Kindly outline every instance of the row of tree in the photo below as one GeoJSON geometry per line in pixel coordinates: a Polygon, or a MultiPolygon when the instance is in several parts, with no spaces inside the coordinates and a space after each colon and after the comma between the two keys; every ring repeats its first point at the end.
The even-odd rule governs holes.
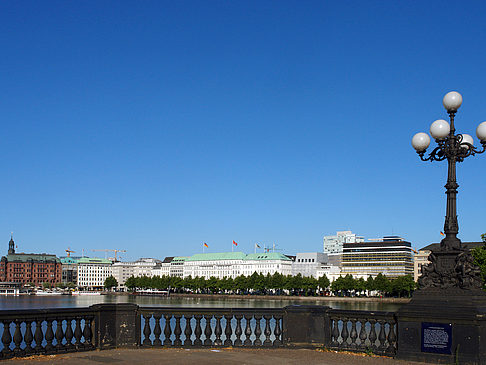
{"type": "MultiPolygon", "coordinates": [[[[226,278],[220,279],[213,277],[206,279],[202,277],[189,277],[185,278],[165,276],[157,276],[151,277],[145,276],[128,278],[124,285],[130,290],[145,289],[168,290],[182,293],[186,292],[216,294],[248,294],[277,295],[301,295],[305,296],[326,295],[332,291],[335,295],[344,296],[369,295],[392,296],[410,296],[415,288],[415,283],[411,275],[391,279],[381,274],[374,278],[369,276],[367,280],[362,278],[356,279],[349,275],[338,278],[331,283],[327,277],[323,276],[317,279],[313,277],[306,277],[299,274],[294,276],[276,273],[272,275],[264,275],[255,273],[250,276],[239,276],[235,278],[226,278]]],[[[110,279],[110,285],[115,283],[110,279]]]]}

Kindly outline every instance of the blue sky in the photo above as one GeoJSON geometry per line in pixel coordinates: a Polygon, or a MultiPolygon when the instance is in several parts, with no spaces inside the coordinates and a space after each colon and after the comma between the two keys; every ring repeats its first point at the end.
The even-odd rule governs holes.
{"type": "MultiPolygon", "coordinates": [[[[405,2],[373,1],[152,1],[14,2],[0,2],[0,104],[3,174],[0,184],[1,196],[0,226],[5,250],[12,230],[20,251],[62,254],[67,247],[93,255],[92,249],[113,248],[128,250],[123,259],[188,255],[201,252],[203,241],[209,244],[208,252],[229,251],[233,239],[243,252],[252,252],[254,243],[274,244],[288,254],[322,250],[322,237],[346,229],[370,239],[392,234],[403,236],[417,248],[440,240],[445,208],[446,163],[422,163],[409,143],[414,133],[428,130],[431,122],[447,116],[442,106],[442,96],[452,89],[462,93],[464,101],[455,121],[458,131],[475,135],[475,127],[486,118],[486,35],[484,2],[410,1],[405,2]]],[[[486,230],[484,182],[486,177],[486,156],[478,155],[458,165],[460,239],[477,241],[486,230]]]]}

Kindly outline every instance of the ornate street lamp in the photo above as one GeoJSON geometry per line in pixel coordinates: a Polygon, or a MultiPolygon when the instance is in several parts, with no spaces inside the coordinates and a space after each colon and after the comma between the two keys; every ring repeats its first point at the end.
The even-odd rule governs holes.
{"type": "Polygon", "coordinates": [[[416,133],[412,139],[412,145],[415,149],[423,161],[441,161],[447,159],[448,163],[448,175],[447,184],[445,185],[447,197],[447,204],[444,228],[445,237],[441,242],[441,249],[446,250],[462,250],[461,240],[457,238],[459,228],[456,211],[456,198],[458,185],[456,181],[456,163],[461,162],[467,157],[485,152],[486,148],[486,122],[483,122],[477,127],[476,134],[482,145],[482,149],[480,150],[474,147],[474,140],[469,134],[455,134],[454,118],[456,113],[462,102],[462,95],[454,91],[446,94],[443,99],[443,104],[449,115],[450,120],[450,124],[446,121],[441,119],[433,122],[430,128],[430,133],[439,145],[431,151],[427,157],[425,157],[426,150],[429,146],[430,142],[429,136],[425,133],[416,133]]]}
{"type": "Polygon", "coordinates": [[[457,92],[453,91],[446,94],[443,99],[443,104],[449,115],[450,123],[445,120],[437,120],[431,124],[430,131],[431,136],[435,139],[437,146],[426,157],[426,151],[430,144],[430,136],[425,133],[416,133],[412,139],[412,145],[423,161],[441,161],[448,159],[448,178],[445,186],[447,198],[446,213],[444,228],[445,238],[441,241],[439,252],[435,252],[431,255],[432,267],[427,270],[433,271],[433,280],[422,280],[422,286],[438,286],[443,287],[456,286],[462,279],[457,280],[458,271],[463,271],[465,262],[471,263],[471,257],[462,257],[464,249],[460,240],[457,236],[459,229],[456,210],[456,198],[458,185],[456,181],[456,163],[461,162],[467,157],[485,152],[486,148],[486,122],[482,122],[477,128],[476,134],[482,145],[482,149],[477,149],[471,136],[467,134],[456,134],[454,123],[455,114],[462,103],[462,96],[457,92]],[[444,275],[450,279],[444,281],[444,275]],[[459,254],[461,258],[458,263],[459,254]]]}

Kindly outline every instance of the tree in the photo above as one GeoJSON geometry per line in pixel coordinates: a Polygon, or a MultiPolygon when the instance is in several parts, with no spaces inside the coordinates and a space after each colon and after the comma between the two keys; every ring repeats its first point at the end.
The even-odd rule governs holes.
{"type": "Polygon", "coordinates": [[[104,287],[110,290],[113,288],[118,286],[118,283],[115,277],[111,276],[110,276],[106,278],[104,282],[104,287]]]}
{"type": "Polygon", "coordinates": [[[471,249],[471,253],[474,258],[474,263],[480,268],[481,272],[481,277],[483,281],[483,288],[486,289],[486,233],[485,233],[481,235],[482,241],[485,244],[472,250],[471,249]]]}
{"type": "Polygon", "coordinates": [[[374,286],[375,290],[380,291],[382,295],[388,292],[389,292],[390,283],[388,278],[384,275],[380,273],[379,273],[374,280],[374,286]]]}
{"type": "Polygon", "coordinates": [[[136,289],[137,285],[137,281],[135,277],[134,276],[130,276],[126,281],[124,285],[130,290],[132,291],[136,289]]]}
{"type": "Polygon", "coordinates": [[[325,274],[324,275],[320,277],[317,279],[318,283],[318,285],[321,291],[325,290],[326,289],[330,286],[330,281],[325,274]]]}

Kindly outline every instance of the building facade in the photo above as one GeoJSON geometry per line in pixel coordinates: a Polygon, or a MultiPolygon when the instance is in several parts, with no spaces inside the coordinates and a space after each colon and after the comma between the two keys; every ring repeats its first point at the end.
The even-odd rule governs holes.
{"type": "Polygon", "coordinates": [[[103,289],[105,281],[107,277],[112,276],[112,261],[107,259],[82,257],[78,261],[78,274],[77,287],[84,288],[90,290],[94,290],[103,289]]]}
{"type": "Polygon", "coordinates": [[[292,275],[296,275],[300,274],[307,277],[313,277],[317,278],[317,271],[323,266],[327,266],[328,262],[327,254],[322,253],[318,252],[312,252],[310,253],[297,253],[295,260],[292,263],[292,275]]]}
{"type": "Polygon", "coordinates": [[[343,250],[343,245],[347,243],[355,243],[364,242],[364,238],[355,234],[350,231],[339,231],[334,235],[324,236],[323,241],[323,252],[327,254],[342,254],[343,250]]]}
{"type": "Polygon", "coordinates": [[[241,275],[250,276],[254,273],[263,274],[263,275],[279,273],[285,275],[290,275],[292,272],[292,260],[288,257],[279,253],[270,252],[268,253],[256,253],[247,255],[241,252],[227,252],[223,253],[214,253],[196,254],[186,259],[184,265],[184,272],[183,277],[203,277],[207,279],[213,277],[221,279],[225,277],[234,278],[241,275]]]}
{"type": "Polygon", "coordinates": [[[81,257],[73,257],[69,256],[69,257],[65,256],[67,257],[62,257],[60,258],[62,266],[62,283],[66,283],[64,284],[70,283],[77,284],[78,266],[78,259],[81,257]]]}
{"type": "Polygon", "coordinates": [[[3,256],[0,261],[0,281],[5,282],[14,282],[24,284],[30,283],[38,286],[47,283],[53,285],[62,281],[62,267],[60,259],[54,255],[42,253],[43,254],[28,254],[15,252],[15,244],[13,238],[11,237],[7,256],[3,256]]]}
{"type": "Polygon", "coordinates": [[[343,247],[342,264],[341,270],[343,275],[350,274],[356,277],[365,277],[372,276],[374,277],[380,273],[389,277],[395,277],[414,274],[413,254],[410,242],[405,241],[401,238],[396,236],[387,236],[382,239],[369,242],[353,243],[345,243],[343,247]]]}
{"type": "Polygon", "coordinates": [[[139,260],[132,262],[117,262],[113,263],[112,268],[112,274],[118,282],[117,290],[126,290],[125,283],[128,278],[132,276],[137,277],[146,276],[150,277],[154,276],[154,268],[162,261],[152,258],[140,258],[139,260]]]}

